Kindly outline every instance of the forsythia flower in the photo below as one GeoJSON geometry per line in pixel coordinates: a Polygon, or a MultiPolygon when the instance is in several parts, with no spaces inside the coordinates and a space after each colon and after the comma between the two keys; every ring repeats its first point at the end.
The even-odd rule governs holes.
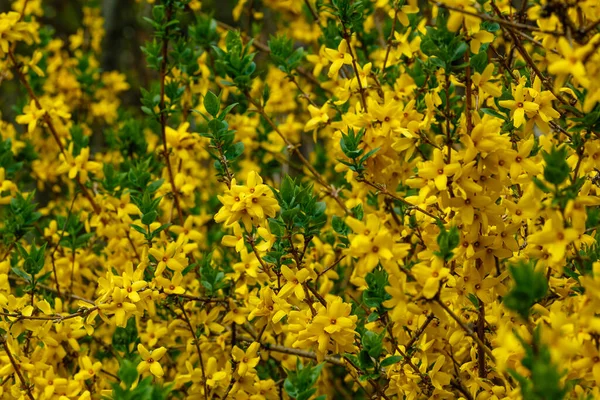
{"type": "Polygon", "coordinates": [[[93,161],[89,161],[89,156],[90,150],[88,147],[82,148],[77,156],[73,157],[73,146],[71,145],[66,153],[59,156],[62,163],[57,169],[57,174],[61,174],[68,172],[69,179],[73,179],[78,176],[83,184],[88,180],[88,172],[95,172],[101,169],[101,164],[93,161]]]}
{"type": "Polygon", "coordinates": [[[163,347],[149,351],[142,344],[138,344],[137,348],[139,353],[143,360],[138,364],[137,369],[138,373],[142,374],[149,370],[153,375],[159,378],[163,377],[164,373],[163,369],[159,362],[166,353],[167,349],[163,347]]]}
{"type": "Polygon", "coordinates": [[[514,100],[503,100],[499,101],[499,105],[503,107],[507,108],[511,110],[515,128],[517,128],[521,126],[525,120],[525,112],[536,112],[539,108],[539,104],[530,101],[526,101],[524,97],[524,89],[522,85],[518,85],[514,91],[514,100]]]}
{"type": "Polygon", "coordinates": [[[299,332],[297,341],[294,343],[294,347],[303,348],[312,348],[313,343],[317,345],[316,351],[318,362],[323,360],[328,351],[333,351],[337,354],[355,351],[354,341],[357,316],[351,314],[351,305],[343,302],[341,298],[337,297],[329,301],[327,307],[324,306],[319,303],[316,304],[317,314],[307,326],[305,330],[299,332]]]}
{"type": "Polygon", "coordinates": [[[233,358],[237,363],[237,367],[236,372],[242,377],[248,374],[254,374],[255,372],[254,367],[258,364],[260,357],[257,356],[257,353],[260,347],[260,344],[254,341],[247,349],[245,352],[236,346],[233,348],[232,353],[233,358]]]}
{"type": "Polygon", "coordinates": [[[215,216],[215,220],[218,224],[224,222],[226,227],[232,226],[236,222],[241,221],[245,227],[246,231],[250,232],[253,225],[256,226],[262,223],[265,218],[274,216],[279,209],[279,206],[270,188],[264,184],[262,178],[252,170],[248,176],[246,185],[238,185],[234,178],[231,183],[231,188],[227,190],[223,196],[218,196],[223,206],[215,216]]]}
{"type": "Polygon", "coordinates": [[[337,50],[329,49],[330,48],[325,49],[325,55],[329,61],[333,62],[332,63],[329,68],[328,76],[331,78],[337,76],[340,70],[344,65],[348,65],[352,64],[352,58],[348,51],[348,44],[345,40],[341,40],[338,46],[337,50]]]}

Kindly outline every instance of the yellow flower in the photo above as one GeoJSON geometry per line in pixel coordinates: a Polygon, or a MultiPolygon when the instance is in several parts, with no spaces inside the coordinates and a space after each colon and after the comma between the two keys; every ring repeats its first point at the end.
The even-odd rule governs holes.
{"type": "Polygon", "coordinates": [[[152,319],[149,319],[147,323],[146,327],[140,334],[140,339],[150,347],[154,347],[158,342],[158,340],[165,336],[169,332],[166,326],[162,324],[155,324],[152,319]]]}
{"type": "Polygon", "coordinates": [[[444,261],[437,257],[434,257],[430,262],[417,264],[411,270],[417,280],[422,287],[422,292],[424,297],[430,299],[434,297],[438,291],[440,286],[440,282],[448,276],[450,272],[450,270],[444,266],[444,261]]]}
{"type": "Polygon", "coordinates": [[[310,54],[306,56],[307,61],[315,65],[312,72],[315,77],[317,77],[321,74],[322,70],[325,66],[329,64],[329,61],[326,54],[326,49],[325,45],[322,45],[319,50],[318,54],[310,54]]]}
{"type": "MultiPolygon", "coordinates": [[[[473,74],[472,79],[473,84],[478,88],[481,93],[496,97],[500,97],[502,93],[501,89],[496,85],[490,82],[494,71],[494,64],[488,64],[484,70],[481,74],[477,72],[473,74]]],[[[479,99],[479,104],[481,104],[484,97],[482,94],[479,99]]]]}
{"type": "Polygon", "coordinates": [[[249,309],[246,307],[239,307],[231,298],[228,300],[229,306],[229,311],[223,319],[223,323],[226,324],[232,322],[236,323],[238,325],[243,325],[247,321],[247,317],[249,313],[249,309]]]}
{"type": "Polygon", "coordinates": [[[27,73],[29,69],[30,69],[35,72],[38,76],[44,77],[45,75],[44,71],[40,69],[37,65],[43,56],[42,52],[38,50],[35,50],[31,58],[28,62],[26,62],[23,68],[23,73],[27,73]]]}
{"type": "Polygon", "coordinates": [[[224,235],[221,243],[225,246],[230,247],[234,247],[237,252],[241,252],[244,247],[245,242],[244,237],[244,232],[239,224],[233,224],[233,235],[224,235]]]}
{"type": "Polygon", "coordinates": [[[180,271],[176,271],[173,275],[171,279],[168,279],[161,276],[155,276],[154,281],[158,284],[156,285],[163,289],[164,293],[171,294],[181,294],[185,293],[185,288],[180,286],[183,279],[183,275],[180,271]]]}
{"type": "Polygon", "coordinates": [[[123,289],[114,287],[110,302],[99,305],[100,310],[109,315],[114,315],[116,325],[120,327],[125,327],[128,319],[131,315],[137,311],[137,307],[132,303],[129,302],[127,296],[127,291],[123,289]]]}
{"type": "Polygon", "coordinates": [[[255,368],[261,358],[256,355],[260,347],[260,343],[254,341],[247,349],[245,352],[235,345],[232,351],[233,359],[238,363],[236,371],[239,376],[242,377],[246,376],[248,374],[255,374],[255,368]]]}
{"type": "Polygon", "coordinates": [[[206,377],[206,381],[208,386],[212,387],[216,386],[219,382],[224,380],[227,376],[227,372],[223,370],[218,370],[217,359],[214,357],[210,357],[207,361],[205,373],[206,377]]]}
{"type": "Polygon", "coordinates": [[[514,95],[514,100],[503,100],[499,101],[499,105],[503,107],[511,110],[515,128],[517,128],[521,126],[525,120],[525,112],[536,112],[539,108],[539,104],[529,101],[525,101],[523,89],[523,85],[519,85],[515,88],[514,95]]]}
{"type": "Polygon", "coordinates": [[[564,257],[568,246],[579,237],[579,233],[573,228],[566,228],[561,221],[560,217],[555,214],[553,214],[552,218],[548,219],[544,225],[543,229],[539,232],[534,233],[529,236],[528,242],[532,244],[542,245],[548,249],[550,253],[552,262],[560,262],[564,257]]]}
{"type": "Polygon", "coordinates": [[[285,265],[281,267],[281,272],[283,276],[287,282],[283,286],[279,292],[277,296],[283,299],[289,297],[293,293],[300,300],[305,300],[305,294],[303,284],[310,275],[310,271],[305,268],[300,270],[296,272],[292,271],[288,266],[285,265]]]}
{"type": "Polygon", "coordinates": [[[418,168],[419,176],[428,179],[433,179],[438,190],[445,190],[447,187],[448,178],[452,176],[460,170],[461,166],[456,162],[448,164],[444,163],[444,156],[441,150],[437,149],[433,149],[433,160],[422,163],[418,168]]]}
{"type": "Polygon", "coordinates": [[[149,351],[147,349],[144,345],[138,344],[137,348],[139,353],[143,360],[138,364],[137,369],[138,373],[142,374],[149,370],[153,375],[159,378],[163,376],[164,372],[162,367],[159,362],[166,353],[167,349],[163,347],[149,351]]]}
{"type": "Polygon", "coordinates": [[[32,134],[36,127],[39,120],[45,116],[46,112],[43,108],[38,108],[37,103],[32,99],[29,104],[24,107],[23,111],[25,115],[20,115],[16,117],[16,123],[27,125],[28,134],[32,134]]]}
{"type": "Polygon", "coordinates": [[[34,378],[35,383],[39,386],[44,388],[43,391],[45,398],[52,398],[52,397],[56,391],[63,391],[68,383],[67,379],[56,375],[52,366],[50,366],[43,376],[38,376],[34,378]]]}
{"type": "Polygon", "coordinates": [[[548,66],[548,72],[558,75],[565,76],[571,74],[585,87],[589,86],[590,81],[582,60],[593,50],[588,46],[582,46],[576,49],[573,48],[565,37],[560,37],[558,41],[558,47],[563,58],[561,58],[555,61],[548,66]]]}
{"type": "Polygon", "coordinates": [[[309,119],[304,127],[305,132],[311,131],[316,129],[322,124],[327,124],[329,120],[329,103],[326,102],[320,109],[312,105],[308,105],[308,110],[310,113],[311,118],[309,119]]]}
{"type": "Polygon", "coordinates": [[[251,171],[248,176],[246,185],[238,185],[235,179],[232,179],[231,188],[226,191],[223,196],[217,196],[223,205],[214,218],[217,223],[224,222],[226,227],[230,227],[240,219],[248,233],[252,230],[252,226],[261,224],[266,217],[274,217],[276,213],[280,208],[270,188],[264,184],[262,179],[255,171],[251,171]]]}
{"type": "Polygon", "coordinates": [[[449,31],[454,32],[458,31],[464,23],[468,31],[470,31],[477,28],[480,23],[480,19],[471,14],[477,14],[477,9],[473,6],[474,2],[467,0],[443,0],[442,2],[454,8],[459,8],[459,11],[450,10],[450,17],[448,18],[447,27],[449,31]]]}
{"type": "Polygon", "coordinates": [[[167,245],[167,247],[160,250],[154,247],[149,250],[149,254],[153,256],[157,263],[156,270],[154,274],[156,277],[160,277],[167,267],[174,271],[182,271],[188,264],[188,260],[180,247],[179,247],[177,242],[172,242],[167,245]]]}
{"type": "Polygon", "coordinates": [[[71,144],[67,152],[59,156],[62,163],[57,169],[57,174],[62,174],[68,171],[68,179],[74,179],[77,175],[82,183],[87,182],[89,172],[95,172],[102,169],[102,164],[93,161],[89,161],[90,150],[89,147],[82,148],[80,152],[77,156],[73,157],[73,144],[71,144]]]}
{"type": "Polygon", "coordinates": [[[470,48],[471,52],[475,54],[479,53],[480,48],[481,44],[491,43],[495,37],[493,33],[483,30],[477,30],[477,32],[470,34],[470,48]]]}
{"type": "Polygon", "coordinates": [[[352,65],[352,58],[348,51],[348,45],[345,39],[343,39],[338,46],[338,50],[330,49],[325,49],[325,55],[329,61],[333,62],[332,63],[329,68],[328,76],[332,78],[338,75],[339,71],[343,65],[352,65]]]}
{"type": "Polygon", "coordinates": [[[266,317],[266,323],[273,324],[273,329],[280,330],[279,322],[288,314],[291,307],[286,301],[276,296],[272,289],[269,286],[261,288],[260,296],[257,302],[255,298],[252,302],[254,307],[248,316],[248,320],[253,320],[256,316],[261,317],[266,317]]]}
{"type": "Polygon", "coordinates": [[[352,217],[346,218],[346,224],[356,233],[350,237],[351,242],[349,252],[352,255],[359,258],[359,263],[361,267],[361,274],[366,274],[376,267],[379,262],[392,259],[393,255],[392,251],[393,245],[392,237],[387,229],[381,225],[380,219],[374,214],[370,214],[366,216],[366,222],[362,222],[352,217]]]}
{"type": "Polygon", "coordinates": [[[389,14],[390,18],[394,18],[394,13],[398,19],[404,26],[408,26],[410,22],[407,14],[415,14],[419,12],[419,8],[416,6],[411,4],[407,4],[400,7],[397,11],[391,9],[388,14],[389,14]]]}
{"type": "Polygon", "coordinates": [[[317,344],[316,352],[318,361],[321,362],[324,358],[328,351],[332,351],[336,354],[342,354],[347,351],[351,353],[355,351],[354,340],[356,333],[354,330],[356,326],[357,316],[351,314],[352,305],[345,303],[340,297],[336,297],[332,300],[328,301],[327,308],[319,303],[316,304],[317,314],[304,330],[300,331],[297,340],[293,346],[299,348],[312,348],[312,344],[317,344]]]}
{"type": "Polygon", "coordinates": [[[98,372],[102,369],[102,363],[99,361],[93,363],[89,356],[84,356],[79,358],[80,370],[74,376],[75,380],[83,381],[94,378],[98,372]]]}
{"type": "Polygon", "coordinates": [[[4,58],[9,51],[10,44],[19,41],[24,41],[29,44],[33,43],[34,39],[34,27],[32,24],[22,21],[20,12],[9,12],[7,13],[0,13],[0,57],[4,58]]]}

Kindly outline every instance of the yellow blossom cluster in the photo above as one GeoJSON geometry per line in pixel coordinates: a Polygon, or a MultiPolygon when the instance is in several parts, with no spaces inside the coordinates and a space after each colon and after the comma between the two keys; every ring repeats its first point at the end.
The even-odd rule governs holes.
{"type": "Polygon", "coordinates": [[[231,27],[213,2],[174,0],[95,2],[17,0],[0,6],[0,125],[0,399],[72,400],[105,399],[466,399],[600,399],[600,250],[597,233],[600,222],[600,6],[597,0],[427,0],[275,0],[231,2],[231,27]],[[119,7],[135,16],[126,28],[116,26],[119,7]],[[133,48],[137,54],[118,54],[113,48],[133,48]]]}

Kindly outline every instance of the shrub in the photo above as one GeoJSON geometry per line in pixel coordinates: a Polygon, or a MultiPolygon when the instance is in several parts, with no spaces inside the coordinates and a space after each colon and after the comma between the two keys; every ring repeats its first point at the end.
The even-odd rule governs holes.
{"type": "Polygon", "coordinates": [[[599,397],[600,265],[596,231],[600,218],[600,17],[596,1],[507,0],[377,0],[238,1],[232,11],[233,27],[214,18],[220,6],[193,0],[161,0],[119,5],[134,13],[134,33],[145,38],[140,51],[146,57],[118,71],[107,68],[106,56],[116,57],[98,3],[63,2],[76,26],[67,36],[58,7],[38,0],[18,0],[0,15],[0,82],[3,87],[0,154],[0,390],[1,398],[54,399],[277,398],[376,398],[551,399],[599,397]]]}

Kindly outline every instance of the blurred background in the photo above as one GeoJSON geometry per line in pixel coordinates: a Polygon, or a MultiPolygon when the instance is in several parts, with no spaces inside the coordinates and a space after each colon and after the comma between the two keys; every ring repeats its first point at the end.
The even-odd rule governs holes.
{"type": "MultiPolygon", "coordinates": [[[[151,16],[152,5],[145,0],[42,0],[43,16],[37,18],[42,25],[51,25],[54,29],[53,38],[69,43],[69,37],[77,32],[82,26],[84,7],[99,8],[104,19],[105,35],[102,42],[103,52],[99,60],[101,70],[106,71],[115,70],[125,74],[132,88],[148,87],[150,81],[156,77],[153,72],[147,68],[145,58],[140,48],[148,41],[152,39],[152,30],[149,24],[142,18],[151,16]]],[[[238,24],[233,21],[232,12],[238,0],[201,0],[201,10],[194,12],[211,15],[218,20],[233,26],[239,26],[245,29],[245,22],[243,17],[238,24]]],[[[3,119],[12,119],[15,115],[14,105],[17,98],[16,91],[18,86],[16,80],[0,82],[0,111],[3,119]]],[[[130,90],[124,94],[122,101],[125,106],[139,105],[140,91],[130,90]]],[[[14,1],[0,0],[0,12],[4,13],[12,10],[14,1]]],[[[193,19],[193,13],[187,13],[186,18],[193,19]]],[[[182,26],[187,26],[186,21],[182,21],[182,26]]],[[[0,73],[4,66],[0,63],[0,73]]]]}

